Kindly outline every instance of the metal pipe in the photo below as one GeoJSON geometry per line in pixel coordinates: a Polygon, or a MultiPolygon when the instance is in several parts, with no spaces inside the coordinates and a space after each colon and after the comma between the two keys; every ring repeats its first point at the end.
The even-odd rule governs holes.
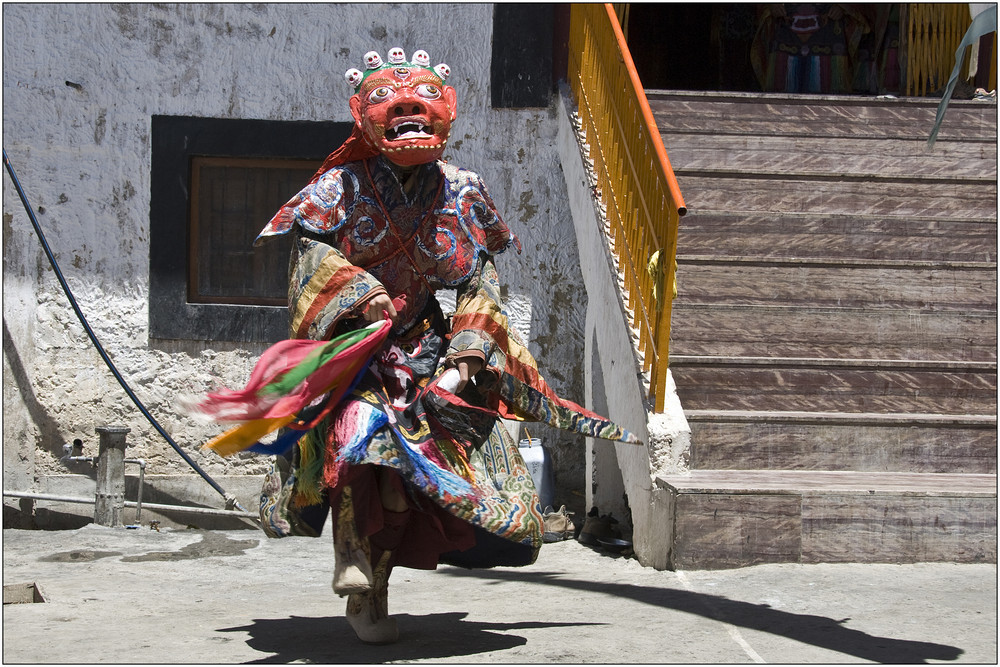
{"type": "MultiPolygon", "coordinates": [[[[164,504],[146,503],[145,508],[153,510],[176,511],[198,514],[221,516],[231,516],[250,520],[259,521],[259,515],[244,511],[194,507],[164,504]]],[[[84,498],[40,493],[3,490],[3,496],[8,497],[25,498],[58,502],[85,504],[95,504],[96,500],[92,498],[84,498]]],[[[126,501],[125,505],[130,507],[137,506],[136,502],[126,501]]]]}
{"type": "Polygon", "coordinates": [[[97,457],[87,456],[65,456],[60,458],[60,462],[64,462],[68,461],[73,462],[89,462],[93,463],[97,461],[97,457]]]}
{"type": "Polygon", "coordinates": [[[62,463],[71,462],[87,462],[96,463],[97,458],[90,456],[82,456],[82,448],[83,444],[81,439],[75,439],[72,444],[66,442],[63,446],[64,455],[58,460],[62,463]],[[74,450],[80,452],[81,454],[73,454],[74,450]]]}
{"type": "MultiPolygon", "coordinates": [[[[142,504],[142,498],[144,482],[144,475],[146,466],[146,462],[142,459],[124,459],[124,463],[128,464],[131,463],[138,464],[140,468],[139,478],[139,482],[136,505],[136,514],[135,523],[140,523],[142,504]]],[[[125,504],[129,504],[127,500],[125,504]]]]}

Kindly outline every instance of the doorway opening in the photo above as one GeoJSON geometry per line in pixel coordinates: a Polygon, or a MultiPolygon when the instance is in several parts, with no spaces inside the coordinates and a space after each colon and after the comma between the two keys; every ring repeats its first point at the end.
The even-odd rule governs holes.
{"type": "Polygon", "coordinates": [[[878,95],[899,94],[901,81],[899,59],[901,5],[884,3],[856,4],[630,3],[622,26],[641,81],[646,89],[878,95]]]}

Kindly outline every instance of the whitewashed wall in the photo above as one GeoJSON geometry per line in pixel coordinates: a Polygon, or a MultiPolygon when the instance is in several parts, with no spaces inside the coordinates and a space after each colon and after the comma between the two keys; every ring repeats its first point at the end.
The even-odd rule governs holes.
{"type": "MultiPolygon", "coordinates": [[[[502,213],[524,245],[523,255],[504,255],[497,264],[516,310],[515,318],[553,387],[568,399],[583,402],[585,292],[556,145],[555,109],[491,110],[489,76],[493,7],[485,4],[225,4],[3,4],[3,144],[36,211],[55,254],[91,325],[133,388],[169,433],[211,474],[260,474],[268,464],[261,456],[224,460],[197,450],[217,429],[196,423],[179,412],[178,397],[202,392],[218,384],[240,386],[264,346],[153,340],[148,337],[150,157],[150,117],[157,114],[231,118],[350,121],[343,71],[358,66],[365,51],[401,45],[408,53],[426,48],[434,62],[448,62],[461,109],[446,159],[482,173],[502,213]]],[[[129,456],[146,458],[150,474],[185,474],[191,470],[139,415],[94,351],[57,284],[6,174],[3,201],[4,488],[30,489],[43,475],[66,472],[58,462],[63,443],[79,437],[96,454],[95,427],[104,423],[131,427],[129,456]]],[[[531,432],[553,446],[559,489],[564,502],[585,485],[583,440],[539,427],[531,432]]]]}
{"type": "Polygon", "coordinates": [[[572,101],[562,96],[558,103],[559,131],[557,137],[580,248],[580,262],[586,268],[585,279],[589,300],[586,316],[586,356],[585,381],[588,402],[617,422],[634,431],[644,444],[634,445],[593,440],[588,451],[587,505],[597,506],[601,513],[627,519],[625,526],[631,524],[633,547],[640,564],[661,569],[667,568],[673,543],[673,501],[671,495],[655,483],[659,475],[685,473],[688,468],[691,434],[671,376],[668,371],[664,412],[653,414],[645,396],[648,388],[639,371],[635,349],[630,339],[619,281],[611,266],[606,237],[602,230],[606,224],[592,203],[590,168],[581,152],[576,129],[571,121],[572,101]]]}

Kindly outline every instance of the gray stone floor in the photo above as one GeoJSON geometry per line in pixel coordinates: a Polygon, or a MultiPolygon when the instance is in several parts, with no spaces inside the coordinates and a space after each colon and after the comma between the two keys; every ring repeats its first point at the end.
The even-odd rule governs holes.
{"type": "Polygon", "coordinates": [[[530,567],[471,571],[445,566],[435,571],[395,570],[390,586],[390,611],[399,619],[400,643],[379,648],[358,643],[344,619],[344,602],[331,592],[332,548],[328,537],[269,540],[256,531],[113,529],[93,526],[64,531],[3,530],[4,586],[34,583],[45,598],[44,603],[5,604],[3,618],[3,659],[5,663],[232,663],[255,662],[359,663],[396,662],[471,663],[993,663],[997,663],[997,571],[995,565],[920,564],[912,565],[769,565],[723,571],[662,572],[642,567],[634,560],[607,555],[571,541],[544,545],[537,562],[530,567]]]}

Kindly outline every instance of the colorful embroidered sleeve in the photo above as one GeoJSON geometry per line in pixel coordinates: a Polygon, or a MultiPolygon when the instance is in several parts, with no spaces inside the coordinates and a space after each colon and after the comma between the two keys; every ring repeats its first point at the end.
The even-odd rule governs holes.
{"type": "Polygon", "coordinates": [[[359,191],[359,183],[355,174],[347,169],[335,168],[329,170],[315,181],[310,183],[287,202],[268,223],[255,240],[255,245],[259,245],[267,237],[286,234],[297,226],[311,232],[320,234],[332,232],[340,228],[351,213],[359,191]]]}
{"type": "Polygon", "coordinates": [[[506,346],[499,343],[491,332],[496,331],[498,326],[509,330],[508,318],[502,304],[499,280],[493,261],[484,254],[480,254],[478,267],[469,281],[457,294],[456,311],[452,321],[452,336],[448,351],[449,359],[473,354],[483,359],[486,367],[502,370],[506,364],[506,346]]]}
{"type": "Polygon", "coordinates": [[[570,401],[560,398],[551,388],[539,372],[537,363],[516,331],[510,324],[502,305],[498,278],[492,260],[482,253],[479,268],[465,288],[459,292],[452,324],[452,339],[448,353],[449,358],[475,351],[485,355],[487,369],[496,379],[480,388],[494,397],[487,402],[497,406],[498,414],[505,419],[543,422],[555,427],[594,437],[639,444],[639,438],[616,424],[570,401]]]}
{"type": "Polygon", "coordinates": [[[492,256],[500,254],[513,245],[519,254],[521,250],[520,242],[503,221],[485,184],[478,174],[467,170],[460,169],[448,164],[442,164],[442,171],[447,181],[454,202],[458,223],[471,242],[470,249],[474,247],[476,252],[486,251],[492,256]]]}
{"type": "Polygon", "coordinates": [[[356,314],[356,308],[376,295],[387,292],[379,281],[362,269],[352,264],[335,248],[314,239],[299,237],[296,242],[294,263],[290,277],[289,292],[290,338],[324,340],[329,338],[336,323],[348,315],[356,314]]]}

